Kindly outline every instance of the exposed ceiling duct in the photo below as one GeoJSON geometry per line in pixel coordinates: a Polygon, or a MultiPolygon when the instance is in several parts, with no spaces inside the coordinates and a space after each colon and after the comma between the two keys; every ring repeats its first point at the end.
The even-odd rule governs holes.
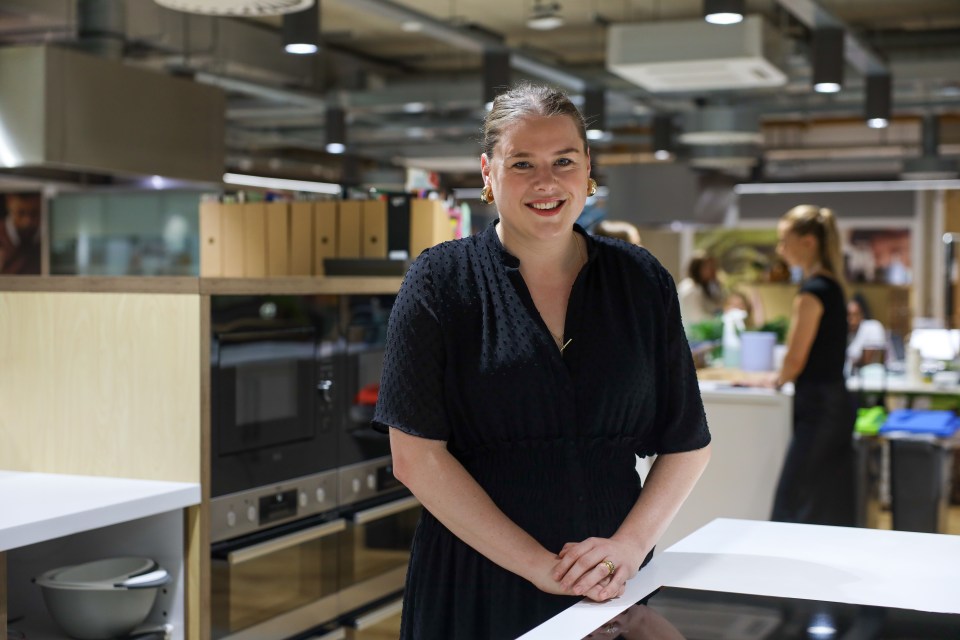
{"type": "Polygon", "coordinates": [[[225,96],[221,90],[156,72],[134,68],[115,61],[62,48],[46,47],[13,47],[0,49],[0,167],[12,171],[65,171],[126,176],[162,176],[194,181],[218,183],[223,172],[225,129],[224,122],[225,96]]]}
{"type": "Polygon", "coordinates": [[[941,157],[939,151],[939,118],[935,115],[929,114],[924,117],[922,127],[922,152],[919,157],[909,158],[904,162],[901,177],[905,179],[949,179],[957,177],[958,171],[957,161],[941,157]]]}

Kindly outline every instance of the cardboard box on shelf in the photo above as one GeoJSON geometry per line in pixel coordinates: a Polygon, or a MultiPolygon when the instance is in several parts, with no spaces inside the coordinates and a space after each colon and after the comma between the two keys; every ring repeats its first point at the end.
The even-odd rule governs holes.
{"type": "Polygon", "coordinates": [[[362,215],[362,258],[386,258],[388,245],[387,240],[387,202],[383,200],[373,200],[363,202],[362,215]]]}
{"type": "Polygon", "coordinates": [[[205,277],[221,277],[223,268],[222,259],[223,242],[221,226],[221,203],[214,201],[203,201],[200,205],[199,217],[200,235],[200,276],[205,277]]]}
{"type": "Polygon", "coordinates": [[[447,240],[453,239],[453,230],[449,216],[442,202],[438,200],[416,199],[411,202],[410,227],[410,260],[414,259],[425,249],[447,240]]]}
{"type": "Polygon", "coordinates": [[[243,264],[243,277],[252,278],[263,277],[267,275],[267,239],[266,202],[254,202],[242,204],[243,264]]]}
{"type": "Polygon", "coordinates": [[[238,203],[221,203],[220,214],[222,245],[222,251],[221,256],[222,262],[221,277],[244,277],[244,240],[243,205],[238,203]]]}
{"type": "Polygon", "coordinates": [[[343,201],[339,203],[337,219],[338,223],[337,244],[337,250],[336,257],[343,258],[362,258],[363,201],[343,201]]]}
{"type": "Polygon", "coordinates": [[[290,260],[290,275],[311,275],[313,266],[314,218],[314,203],[307,201],[290,202],[290,230],[289,234],[290,260]]]}
{"type": "Polygon", "coordinates": [[[337,257],[338,251],[338,238],[339,234],[338,223],[338,203],[334,201],[313,202],[313,222],[314,226],[313,245],[313,275],[324,275],[323,262],[325,258],[337,257]]]}
{"type": "Polygon", "coordinates": [[[266,274],[273,277],[291,275],[290,216],[290,202],[269,202],[264,205],[266,228],[266,274]]]}

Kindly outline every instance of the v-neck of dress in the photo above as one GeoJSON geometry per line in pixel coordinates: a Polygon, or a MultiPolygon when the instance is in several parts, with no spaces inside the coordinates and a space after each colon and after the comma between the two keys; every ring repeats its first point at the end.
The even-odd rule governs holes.
{"type": "Polygon", "coordinates": [[[570,359],[577,344],[576,335],[580,327],[582,314],[583,282],[592,258],[593,250],[586,233],[579,225],[574,225],[574,231],[583,237],[587,257],[586,261],[581,267],[573,283],[568,299],[564,318],[563,335],[564,341],[571,340],[563,350],[561,350],[535,303],[529,288],[520,271],[520,260],[506,249],[496,232],[496,225],[500,222],[495,220],[486,231],[492,236],[491,240],[500,254],[501,260],[511,283],[524,305],[532,322],[537,325],[550,351],[552,360],[563,364],[567,370],[570,365],[570,359]]]}

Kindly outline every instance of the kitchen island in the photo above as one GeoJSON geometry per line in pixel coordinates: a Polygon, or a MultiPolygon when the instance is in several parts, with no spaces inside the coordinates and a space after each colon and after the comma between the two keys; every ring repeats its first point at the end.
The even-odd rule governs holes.
{"type": "MultiPolygon", "coordinates": [[[[665,548],[718,517],[764,520],[770,516],[777,481],[790,439],[792,424],[792,395],[788,387],[782,391],[753,387],[737,387],[727,382],[701,381],[700,387],[707,420],[712,436],[712,456],[705,472],[660,541],[658,549],[665,548]]],[[[643,477],[648,466],[643,459],[637,467],[643,477]]]]}
{"type": "Polygon", "coordinates": [[[726,519],[717,519],[665,550],[628,583],[624,596],[604,603],[581,601],[521,637],[525,640],[579,639],[584,637],[638,601],[662,587],[787,598],[960,615],[960,583],[956,578],[956,569],[960,564],[960,536],[726,519]]]}
{"type": "Polygon", "coordinates": [[[6,579],[0,574],[0,638],[5,638],[8,619],[11,627],[27,632],[31,639],[59,639],[65,637],[53,624],[32,579],[46,570],[102,558],[128,555],[151,557],[170,573],[174,580],[161,593],[148,621],[173,624],[173,639],[185,638],[184,630],[183,509],[200,503],[200,484],[59,474],[0,471],[0,510],[4,515],[0,528],[0,567],[6,565],[6,579]]]}

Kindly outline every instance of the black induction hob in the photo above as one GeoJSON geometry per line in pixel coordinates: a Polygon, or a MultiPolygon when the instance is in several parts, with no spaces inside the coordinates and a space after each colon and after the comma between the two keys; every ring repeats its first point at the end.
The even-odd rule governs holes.
{"type": "Polygon", "coordinates": [[[960,640],[960,615],[933,613],[885,607],[878,607],[674,588],[662,588],[640,603],[634,605],[586,636],[584,640],[819,640],[960,640]]]}

